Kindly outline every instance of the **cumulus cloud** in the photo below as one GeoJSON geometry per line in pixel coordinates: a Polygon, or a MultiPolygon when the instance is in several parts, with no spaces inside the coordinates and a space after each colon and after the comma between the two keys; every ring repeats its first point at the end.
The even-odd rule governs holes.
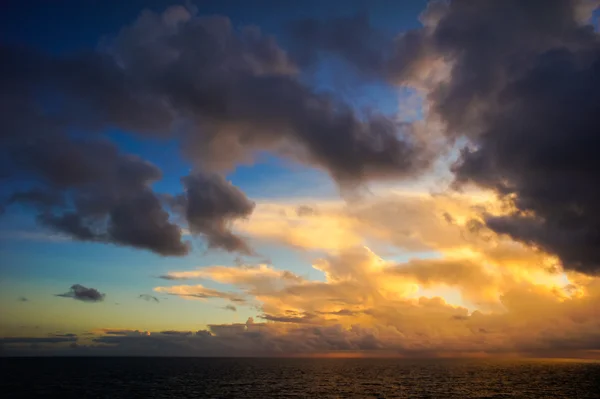
{"type": "MultiPolygon", "coordinates": [[[[339,218],[354,219],[357,236],[373,233],[365,227],[372,226],[379,233],[370,237],[371,242],[424,250],[435,251],[434,257],[394,261],[363,246],[342,246],[313,263],[313,268],[324,275],[324,281],[310,280],[271,265],[211,266],[189,271],[173,272],[169,275],[233,285],[259,312],[256,316],[265,322],[210,325],[211,338],[224,354],[234,349],[243,353],[311,353],[330,350],[365,351],[387,350],[404,356],[421,356],[512,353],[538,355],[559,352],[563,346],[576,351],[596,350],[598,340],[594,301],[600,293],[597,279],[571,272],[563,273],[553,257],[497,234],[481,223],[473,220],[483,209],[499,214],[507,210],[492,196],[482,193],[478,197],[458,194],[438,195],[392,195],[338,208],[319,203],[321,212],[313,218],[329,218],[332,212],[339,218]],[[261,336],[250,344],[246,336],[261,336]]],[[[192,292],[193,286],[159,287],[160,291],[192,292]]],[[[297,205],[269,204],[274,210],[286,206],[293,210],[297,205]]],[[[259,202],[255,215],[260,218],[262,210],[259,202]]],[[[285,212],[293,221],[298,217],[293,212],[285,212]]],[[[202,293],[205,287],[196,288],[202,293]]]]}
{"type": "Polygon", "coordinates": [[[516,209],[510,216],[486,217],[485,222],[493,230],[558,255],[566,268],[592,273],[598,272],[600,263],[597,231],[600,225],[596,202],[599,195],[593,182],[597,168],[590,150],[597,142],[594,128],[598,99],[596,77],[600,58],[600,48],[597,35],[590,26],[581,23],[578,1],[558,1],[526,3],[515,1],[500,2],[452,2],[437,24],[431,38],[437,45],[436,50],[454,60],[451,79],[445,87],[431,93],[436,111],[440,113],[452,131],[470,131],[476,148],[464,151],[456,169],[459,182],[472,181],[511,199],[516,209]],[[499,21],[498,14],[517,22],[509,28],[499,21]]]}
{"type": "Polygon", "coordinates": [[[162,255],[186,255],[190,246],[182,241],[181,228],[169,221],[169,215],[163,208],[157,195],[151,190],[150,185],[161,178],[161,171],[154,165],[135,156],[121,153],[116,146],[109,142],[98,140],[75,140],[60,136],[39,137],[15,146],[14,161],[20,165],[23,172],[41,180],[42,187],[12,194],[11,201],[31,206],[38,211],[37,221],[43,225],[78,240],[109,243],[147,249],[162,255]]]}
{"type": "Polygon", "coordinates": [[[93,288],[88,288],[82,285],[78,284],[73,284],[68,292],[61,294],[56,294],[56,296],[75,299],[80,301],[87,302],[98,302],[103,301],[106,295],[104,293],[100,293],[97,289],[93,288]]]}
{"type": "MultiPolygon", "coordinates": [[[[441,354],[512,353],[533,354],[554,353],[564,346],[577,350],[594,350],[598,348],[597,320],[593,304],[600,292],[596,279],[577,280],[577,290],[561,289],[560,283],[548,285],[545,281],[523,280],[519,276],[497,275],[499,271],[467,261],[423,260],[400,263],[385,261],[366,249],[358,248],[337,257],[331,256],[313,266],[325,272],[326,281],[283,281],[278,284],[264,285],[260,279],[235,279],[221,277],[237,275],[237,267],[231,267],[231,272],[226,274],[221,270],[213,274],[218,281],[235,281],[238,287],[257,299],[263,312],[260,316],[266,323],[253,322],[209,326],[211,341],[223,353],[230,353],[234,348],[241,353],[310,353],[342,350],[359,351],[384,349],[394,351],[400,355],[417,356],[441,354]],[[425,289],[438,284],[457,287],[467,298],[498,301],[498,307],[486,311],[472,310],[439,297],[423,297],[412,286],[425,289]]],[[[268,277],[274,272],[262,269],[268,277]]],[[[206,350],[201,344],[196,350],[206,350]]],[[[284,280],[282,270],[279,279],[284,280]]]]}
{"type": "Polygon", "coordinates": [[[235,219],[247,218],[252,212],[255,204],[247,198],[245,194],[228,182],[222,176],[196,173],[197,174],[185,177],[182,180],[187,192],[172,199],[174,208],[181,211],[186,217],[191,233],[200,234],[206,237],[209,248],[221,248],[231,252],[235,251],[251,256],[253,252],[245,240],[231,232],[230,226],[235,219]]]}

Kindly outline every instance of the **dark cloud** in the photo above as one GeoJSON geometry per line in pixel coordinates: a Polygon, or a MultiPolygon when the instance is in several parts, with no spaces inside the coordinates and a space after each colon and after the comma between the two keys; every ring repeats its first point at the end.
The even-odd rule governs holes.
{"type": "Polygon", "coordinates": [[[147,294],[140,294],[138,298],[150,302],[154,301],[154,302],[158,303],[160,302],[158,298],[154,296],[147,294]]]}
{"type": "Polygon", "coordinates": [[[193,335],[193,332],[191,331],[180,331],[169,330],[165,331],[161,331],[160,334],[166,335],[177,336],[189,336],[193,335]]]}
{"type": "Polygon", "coordinates": [[[234,306],[229,304],[229,305],[224,306],[223,309],[233,311],[233,312],[237,312],[237,308],[234,306]]]}
{"type": "Polygon", "coordinates": [[[174,209],[179,211],[185,215],[191,232],[205,237],[210,248],[220,248],[229,251],[235,251],[250,255],[254,254],[252,250],[244,239],[233,233],[230,227],[233,221],[237,219],[247,218],[253,211],[255,204],[251,201],[238,189],[219,175],[195,173],[197,174],[184,177],[182,181],[185,188],[185,194],[175,197],[171,200],[174,209]]]}
{"type": "Polygon", "coordinates": [[[77,337],[79,335],[72,333],[55,333],[57,334],[52,334],[53,337],[73,338],[77,337]]]}
{"type": "Polygon", "coordinates": [[[132,330],[120,329],[118,330],[106,329],[101,331],[107,335],[120,335],[137,334],[141,334],[143,333],[137,330],[132,330]]]}
{"type": "Polygon", "coordinates": [[[190,245],[181,241],[181,229],[169,221],[169,214],[164,210],[158,197],[150,188],[151,184],[161,178],[161,171],[154,165],[135,156],[121,153],[112,143],[99,140],[77,140],[58,136],[37,139],[13,148],[13,159],[20,167],[22,172],[39,180],[42,187],[14,193],[10,202],[18,202],[33,206],[38,212],[38,221],[45,226],[79,240],[118,244],[148,249],[162,255],[186,255],[190,245]]]}
{"type": "Polygon", "coordinates": [[[580,2],[562,0],[521,2],[516,0],[500,2],[485,1],[479,2],[460,1],[452,2],[439,21],[431,38],[436,50],[453,59],[451,78],[444,86],[433,91],[430,96],[435,110],[445,119],[450,134],[468,133],[475,146],[464,150],[455,169],[459,183],[470,182],[492,189],[513,203],[517,211],[510,215],[497,217],[487,216],[485,222],[492,230],[559,256],[565,268],[588,273],[600,273],[600,212],[597,205],[600,195],[596,182],[600,164],[594,150],[600,143],[596,130],[596,116],[600,110],[600,47],[597,35],[591,27],[582,24],[580,2]],[[510,27],[502,21],[512,20],[510,27]]]}
{"type": "Polygon", "coordinates": [[[51,337],[0,337],[0,344],[50,344],[68,342],[77,342],[77,336],[53,336],[51,337]]]}
{"type": "Polygon", "coordinates": [[[71,298],[82,301],[87,302],[99,302],[104,300],[106,294],[101,293],[97,290],[93,288],[88,288],[83,286],[79,284],[75,284],[71,286],[70,291],[63,294],[56,294],[56,296],[71,298]]]}
{"type": "Polygon", "coordinates": [[[302,83],[296,73],[296,67],[272,38],[264,35],[257,28],[244,28],[237,35],[226,17],[198,18],[179,8],[171,8],[165,14],[181,21],[176,27],[168,18],[147,13],[117,37],[115,50],[126,71],[143,79],[145,84],[156,96],[168,99],[168,104],[194,128],[186,137],[185,153],[195,161],[209,168],[228,168],[241,161],[248,161],[256,151],[267,149],[291,156],[295,159],[322,167],[338,180],[354,180],[373,177],[401,176],[423,166],[418,146],[409,139],[410,127],[396,125],[392,120],[381,115],[358,116],[348,105],[329,96],[319,94],[302,83]]]}
{"type": "Polygon", "coordinates": [[[27,302],[30,300],[27,298],[22,296],[18,298],[17,301],[22,302],[27,302]]]}

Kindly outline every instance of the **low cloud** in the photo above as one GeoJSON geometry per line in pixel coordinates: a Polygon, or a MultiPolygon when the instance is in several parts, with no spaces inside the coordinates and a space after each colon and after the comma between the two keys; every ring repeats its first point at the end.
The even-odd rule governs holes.
{"type": "Polygon", "coordinates": [[[7,344],[52,344],[68,342],[77,342],[77,336],[53,336],[51,337],[4,337],[0,338],[0,345],[7,344]]]}
{"type": "Polygon", "coordinates": [[[103,301],[106,295],[104,293],[100,293],[97,289],[92,288],[88,288],[82,285],[78,284],[73,284],[68,292],[61,294],[56,294],[56,296],[75,299],[80,301],[87,302],[99,302],[103,301]]]}

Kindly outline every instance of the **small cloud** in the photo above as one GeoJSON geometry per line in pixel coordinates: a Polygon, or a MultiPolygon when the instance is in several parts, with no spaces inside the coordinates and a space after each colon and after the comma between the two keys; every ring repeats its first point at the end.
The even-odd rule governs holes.
{"type": "Polygon", "coordinates": [[[186,277],[174,276],[174,275],[166,274],[167,275],[162,275],[158,276],[158,278],[166,280],[185,280],[189,279],[186,277]]]}
{"type": "Polygon", "coordinates": [[[53,337],[71,338],[76,338],[78,335],[74,333],[57,333],[55,334],[49,334],[53,337]]]}
{"type": "Polygon", "coordinates": [[[450,214],[446,212],[444,212],[443,215],[443,217],[447,223],[453,225],[455,224],[455,220],[453,216],[450,214]]]}
{"type": "Polygon", "coordinates": [[[318,213],[317,209],[306,205],[302,205],[297,207],[296,212],[297,216],[301,217],[308,216],[313,216],[318,215],[318,213]]]}
{"type": "Polygon", "coordinates": [[[140,294],[138,298],[150,302],[154,301],[154,302],[158,303],[160,302],[158,298],[154,296],[147,294],[140,294]]]}
{"type": "Polygon", "coordinates": [[[101,293],[97,290],[93,288],[88,288],[79,284],[75,284],[71,286],[70,291],[63,294],[56,294],[56,296],[70,298],[86,302],[99,302],[104,300],[106,294],[101,293]]]}
{"type": "Polygon", "coordinates": [[[30,300],[27,298],[22,296],[17,299],[20,302],[27,302],[30,300]]]}
{"type": "Polygon", "coordinates": [[[235,312],[237,311],[237,308],[234,306],[229,304],[229,305],[224,306],[222,309],[229,310],[235,312]]]}

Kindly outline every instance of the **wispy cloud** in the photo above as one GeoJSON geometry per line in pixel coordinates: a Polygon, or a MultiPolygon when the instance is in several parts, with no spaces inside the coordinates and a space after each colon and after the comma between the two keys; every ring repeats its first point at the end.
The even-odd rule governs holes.
{"type": "Polygon", "coordinates": [[[146,301],[151,302],[159,303],[160,301],[157,297],[147,294],[140,294],[138,297],[138,298],[146,301]]]}

